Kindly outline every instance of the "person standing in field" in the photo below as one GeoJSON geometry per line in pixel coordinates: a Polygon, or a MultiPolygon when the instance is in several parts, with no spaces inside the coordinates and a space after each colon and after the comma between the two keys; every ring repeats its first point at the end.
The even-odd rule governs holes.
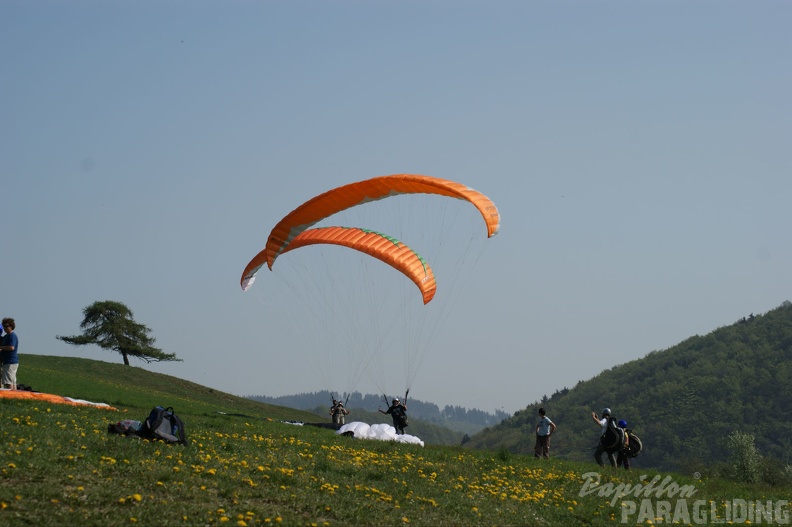
{"type": "Polygon", "coordinates": [[[624,420],[619,420],[618,425],[623,431],[625,440],[623,446],[619,450],[617,454],[617,467],[623,466],[625,470],[630,470],[630,439],[627,422],[624,420]]]}
{"type": "Polygon", "coordinates": [[[332,421],[334,424],[345,425],[345,416],[350,413],[344,406],[340,400],[336,401],[334,399],[334,405],[330,408],[330,413],[332,417],[332,421]]]}
{"type": "Polygon", "coordinates": [[[406,403],[401,402],[398,398],[394,398],[391,405],[386,412],[380,409],[382,407],[378,407],[379,412],[387,415],[390,414],[393,420],[393,425],[398,435],[405,434],[404,429],[408,424],[406,403]]]}
{"type": "Polygon", "coordinates": [[[601,418],[594,412],[592,412],[592,417],[596,425],[600,427],[600,440],[597,446],[594,454],[595,460],[599,466],[603,466],[602,455],[603,453],[607,455],[611,467],[616,468],[615,450],[610,449],[603,443],[603,439],[608,429],[608,423],[611,416],[611,412],[610,408],[603,409],[601,418]]]}
{"type": "Polygon", "coordinates": [[[544,457],[545,459],[549,459],[550,439],[551,435],[556,431],[556,424],[546,416],[545,408],[539,408],[538,412],[539,416],[539,420],[536,427],[536,438],[534,450],[534,454],[536,458],[544,457]]]}
{"type": "Polygon", "coordinates": [[[4,334],[0,340],[0,358],[2,361],[2,374],[0,382],[2,384],[2,388],[16,390],[16,375],[18,367],[18,338],[15,332],[15,322],[13,318],[2,318],[2,325],[4,334]]]}

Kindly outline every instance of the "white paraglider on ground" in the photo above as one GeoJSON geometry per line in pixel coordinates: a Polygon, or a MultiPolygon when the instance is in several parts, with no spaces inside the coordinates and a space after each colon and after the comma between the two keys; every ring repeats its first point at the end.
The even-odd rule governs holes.
{"type": "Polygon", "coordinates": [[[387,441],[393,441],[411,444],[417,444],[424,448],[424,441],[415,436],[407,434],[397,434],[395,428],[391,425],[381,423],[372,425],[361,422],[352,422],[344,425],[336,431],[336,434],[343,435],[351,435],[358,439],[369,439],[387,441]]]}

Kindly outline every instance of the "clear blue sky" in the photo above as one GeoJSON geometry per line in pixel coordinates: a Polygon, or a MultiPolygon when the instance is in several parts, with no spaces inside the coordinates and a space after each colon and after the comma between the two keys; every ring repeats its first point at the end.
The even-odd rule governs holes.
{"type": "Polygon", "coordinates": [[[161,2],[6,0],[0,3],[0,212],[2,216],[2,315],[16,317],[22,357],[18,379],[25,383],[24,354],[83,356],[118,363],[120,356],[93,348],[74,348],[54,338],[77,333],[83,307],[99,299],[123,301],[153,332],[158,346],[183,358],[182,364],[134,364],[240,395],[280,395],[323,389],[312,375],[292,375],[304,366],[286,342],[264,345],[278,325],[262,316],[260,297],[241,292],[238,277],[277,220],[311,195],[345,183],[391,173],[414,172],[461,181],[487,194],[499,206],[504,222],[469,283],[468,293],[445,327],[413,386],[413,396],[427,401],[510,412],[607,369],[791,300],[792,110],[792,3],[781,1],[502,1],[303,1],[161,2]]]}

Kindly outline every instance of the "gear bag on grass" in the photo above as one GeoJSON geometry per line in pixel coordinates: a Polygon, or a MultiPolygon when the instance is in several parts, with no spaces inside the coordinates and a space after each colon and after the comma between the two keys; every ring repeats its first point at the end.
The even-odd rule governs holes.
{"type": "Polygon", "coordinates": [[[160,405],[152,409],[148,417],[142,424],[140,430],[136,433],[143,438],[156,439],[171,443],[178,443],[184,445],[188,445],[183,421],[175,414],[172,407],[165,408],[160,405]]]}
{"type": "Polygon", "coordinates": [[[122,435],[129,437],[139,437],[139,433],[142,426],[141,421],[126,420],[108,424],[108,433],[122,435]]]}

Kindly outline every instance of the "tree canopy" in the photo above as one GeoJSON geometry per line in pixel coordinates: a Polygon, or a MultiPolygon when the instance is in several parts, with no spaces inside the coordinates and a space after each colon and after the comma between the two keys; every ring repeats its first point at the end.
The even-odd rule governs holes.
{"type": "Polygon", "coordinates": [[[56,339],[78,346],[94,344],[99,346],[103,349],[115,351],[123,357],[124,364],[128,366],[130,356],[146,361],[147,363],[164,361],[181,361],[175,354],[164,352],[160,349],[153,346],[156,339],[148,335],[151,331],[148,327],[135,321],[131,310],[124,304],[119,302],[106,300],[95,302],[83,309],[84,318],[80,325],[83,334],[72,336],[57,336],[56,339]]]}

